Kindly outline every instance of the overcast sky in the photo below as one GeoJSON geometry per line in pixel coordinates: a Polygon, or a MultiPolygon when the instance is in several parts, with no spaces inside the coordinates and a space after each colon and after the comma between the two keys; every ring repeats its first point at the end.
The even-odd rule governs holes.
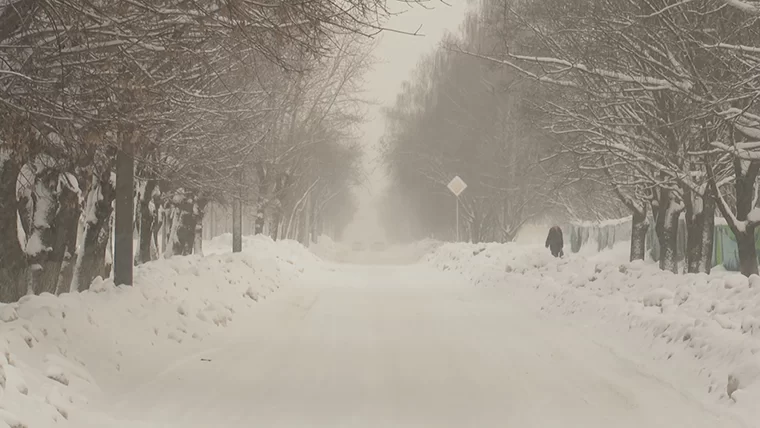
{"type": "Polygon", "coordinates": [[[399,6],[397,10],[405,12],[391,18],[385,27],[413,33],[421,26],[420,32],[424,36],[412,36],[389,32],[383,32],[373,53],[378,63],[366,76],[365,97],[377,101],[378,105],[371,108],[367,123],[363,127],[363,142],[367,149],[365,168],[370,175],[367,189],[359,190],[360,206],[354,222],[346,231],[344,238],[348,240],[358,240],[373,241],[383,239],[376,215],[375,198],[381,194],[384,186],[384,171],[377,167],[377,145],[385,130],[385,124],[381,112],[382,106],[392,106],[403,82],[408,79],[420,59],[435,48],[447,30],[456,32],[467,9],[466,0],[448,0],[448,5],[434,1],[428,2],[428,8],[399,6]]]}

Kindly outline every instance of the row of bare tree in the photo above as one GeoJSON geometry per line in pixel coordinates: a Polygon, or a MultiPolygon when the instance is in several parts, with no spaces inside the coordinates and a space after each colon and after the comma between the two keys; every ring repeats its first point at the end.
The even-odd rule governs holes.
{"type": "MultiPolygon", "coordinates": [[[[615,195],[633,216],[631,259],[644,258],[644,240],[652,217],[662,256],[659,263],[664,270],[679,272],[676,251],[678,219],[685,216],[687,232],[686,271],[710,272],[715,216],[723,216],[737,239],[741,273],[757,275],[756,229],[760,222],[758,177],[760,170],[760,109],[755,101],[760,95],[760,7],[757,2],[738,0],[483,0],[473,20],[480,34],[472,38],[465,25],[464,37],[448,42],[440,70],[449,76],[454,63],[467,61],[450,55],[479,60],[486,70],[497,70],[509,77],[499,80],[499,94],[513,103],[525,102],[534,108],[517,108],[533,120],[527,129],[544,131],[535,136],[513,129],[498,134],[507,150],[516,163],[499,159],[497,153],[483,153],[503,168],[499,177],[515,190],[522,188],[530,195],[549,195],[543,202],[556,201],[577,213],[579,194],[615,195]],[[530,164],[531,171],[512,175],[510,169],[530,164]],[[558,171],[564,178],[560,187],[550,184],[558,171]],[[586,190],[591,183],[602,183],[605,187],[586,190]],[[536,189],[534,173],[543,176],[536,189]]],[[[433,98],[411,103],[419,116],[390,136],[407,133],[413,128],[429,129],[431,123],[441,134],[441,122],[451,122],[442,133],[461,127],[458,144],[470,155],[481,154],[482,126],[473,126],[467,117],[487,118],[498,106],[486,106],[483,91],[468,94],[466,103],[456,96],[456,85],[437,91],[422,83],[419,97],[433,98]],[[441,102],[461,109],[457,112],[431,113],[441,102]]],[[[448,150],[446,137],[425,137],[434,155],[419,161],[438,169],[448,150]]],[[[459,80],[472,87],[492,85],[495,80],[476,72],[459,80]]],[[[406,150],[419,154],[408,136],[393,145],[393,153],[398,157],[406,150]]],[[[469,162],[456,168],[475,167],[481,177],[487,173],[482,163],[469,162]]],[[[514,109],[495,114],[501,120],[512,120],[514,109]]],[[[511,203],[522,204],[520,194],[507,196],[511,203]]],[[[495,203],[497,193],[487,193],[486,201],[495,203]]],[[[470,180],[485,187],[487,182],[478,177],[470,180]]],[[[444,175],[451,176],[454,169],[447,167],[444,175]]],[[[396,175],[402,181],[409,169],[396,175]]],[[[593,204],[606,210],[610,204],[593,204]]],[[[488,126],[499,122],[486,118],[488,126]]]]}
{"type": "Polygon", "coordinates": [[[331,230],[339,229],[345,217],[330,214],[353,209],[350,188],[359,175],[356,128],[361,119],[360,79],[369,60],[363,37],[376,33],[388,11],[385,0],[316,1],[160,0],[99,1],[79,0],[0,0],[0,300],[10,302],[30,293],[57,293],[87,289],[95,276],[109,276],[112,264],[116,283],[131,284],[133,265],[164,257],[202,252],[200,235],[204,209],[209,202],[257,206],[257,233],[266,231],[274,237],[308,239],[326,225],[331,230]]]}

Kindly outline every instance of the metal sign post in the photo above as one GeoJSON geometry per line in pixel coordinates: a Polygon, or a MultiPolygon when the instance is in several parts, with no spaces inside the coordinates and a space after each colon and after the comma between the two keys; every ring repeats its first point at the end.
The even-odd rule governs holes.
{"type": "Polygon", "coordinates": [[[458,243],[460,240],[460,236],[459,217],[459,205],[460,205],[458,196],[456,196],[456,239],[458,243]]]}
{"type": "Polygon", "coordinates": [[[462,192],[467,188],[467,184],[458,176],[455,176],[450,182],[447,186],[450,191],[455,195],[456,199],[456,237],[457,243],[460,239],[459,214],[459,197],[462,192]]]}

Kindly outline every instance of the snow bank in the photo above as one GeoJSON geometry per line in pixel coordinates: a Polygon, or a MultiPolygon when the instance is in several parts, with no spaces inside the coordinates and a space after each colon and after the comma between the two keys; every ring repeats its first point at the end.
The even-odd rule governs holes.
{"type": "Polygon", "coordinates": [[[611,250],[593,255],[571,254],[562,259],[554,259],[545,248],[506,244],[446,244],[427,256],[426,260],[441,269],[458,272],[466,276],[478,287],[500,287],[534,302],[537,308],[545,314],[579,322],[602,329],[612,337],[620,335],[629,346],[628,356],[661,360],[669,371],[661,374],[666,378],[678,370],[705,400],[726,404],[743,417],[756,422],[760,416],[760,332],[760,277],[745,278],[733,272],[717,271],[710,275],[700,274],[678,275],[661,271],[651,263],[627,262],[628,246],[624,242],[611,250]]]}
{"type": "Polygon", "coordinates": [[[204,244],[208,257],[175,257],[146,264],[135,268],[135,287],[115,287],[111,281],[96,280],[89,291],[56,297],[52,295],[28,296],[17,303],[0,305],[0,427],[80,427],[93,406],[89,401],[103,395],[116,396],[130,386],[144,382],[180,357],[210,348],[216,331],[234,323],[237,314],[251,309],[262,299],[282,286],[290,283],[319,259],[297,243],[272,241],[264,237],[244,238],[244,252],[236,254],[229,253],[231,236],[223,236],[204,244]]]}

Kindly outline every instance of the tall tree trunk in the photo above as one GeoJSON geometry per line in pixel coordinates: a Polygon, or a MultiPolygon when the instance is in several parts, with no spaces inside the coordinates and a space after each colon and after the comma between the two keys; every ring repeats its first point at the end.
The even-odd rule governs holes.
{"type": "Polygon", "coordinates": [[[718,207],[723,217],[727,219],[730,228],[736,239],[741,273],[746,276],[758,273],[757,251],[755,241],[755,230],[757,223],[749,220],[749,214],[753,210],[756,188],[755,182],[760,172],[760,162],[755,161],[749,162],[745,169],[744,161],[736,157],[734,161],[734,179],[736,215],[734,216],[731,210],[722,197],[721,192],[716,183],[714,175],[709,163],[706,164],[710,181],[710,185],[718,207]]]}
{"type": "Polygon", "coordinates": [[[173,222],[173,208],[168,200],[162,205],[161,212],[162,221],[161,236],[161,253],[165,255],[170,249],[169,244],[169,240],[171,235],[171,231],[173,227],[172,220],[173,222]]]}
{"type": "Polygon", "coordinates": [[[311,192],[307,196],[305,204],[303,211],[304,220],[303,221],[302,244],[309,248],[311,243],[312,221],[313,208],[312,205],[313,198],[311,192]]]}
{"type": "MultiPolygon", "coordinates": [[[[755,241],[755,224],[749,222],[748,218],[750,213],[754,207],[753,205],[756,189],[756,181],[758,174],[758,162],[752,162],[748,168],[746,173],[736,178],[735,185],[736,202],[737,208],[736,213],[736,217],[739,221],[746,222],[747,226],[742,230],[734,230],[738,248],[741,273],[747,276],[758,273],[757,251],[755,241]]],[[[742,161],[736,160],[736,170],[742,171],[742,161]]]]}
{"type": "Polygon", "coordinates": [[[735,235],[739,256],[740,271],[744,276],[757,275],[758,273],[758,266],[755,233],[755,227],[750,225],[746,230],[735,235]]]}
{"type": "Polygon", "coordinates": [[[121,141],[120,149],[117,154],[116,169],[116,206],[115,217],[114,256],[113,260],[114,272],[114,284],[119,285],[132,285],[133,280],[134,234],[134,151],[137,134],[134,130],[122,130],[119,137],[121,141]]]}
{"type": "Polygon", "coordinates": [[[113,214],[113,202],[115,198],[115,190],[111,178],[112,170],[108,168],[103,172],[94,178],[93,186],[86,197],[85,210],[84,214],[85,222],[82,246],[76,261],[72,291],[78,291],[87,290],[94,279],[99,276],[107,278],[111,271],[106,272],[106,255],[112,230],[113,214]]]}
{"type": "Polygon", "coordinates": [[[238,197],[234,199],[233,203],[232,218],[233,216],[232,233],[232,249],[234,253],[242,252],[242,200],[239,194],[238,197]]]}
{"type": "Polygon", "coordinates": [[[643,205],[643,209],[632,209],[632,216],[631,246],[630,251],[630,261],[645,259],[646,245],[646,236],[649,229],[649,223],[646,214],[646,205],[643,205]]]}
{"type": "Polygon", "coordinates": [[[284,205],[282,199],[283,191],[288,185],[291,179],[291,175],[286,171],[280,173],[277,178],[274,191],[274,199],[272,218],[272,228],[271,235],[274,241],[282,238],[284,219],[284,205]]]}
{"type": "Polygon", "coordinates": [[[660,200],[658,207],[659,213],[657,216],[656,229],[658,237],[660,249],[660,269],[673,272],[678,274],[677,235],[678,237],[679,218],[683,208],[682,204],[672,190],[661,189],[660,200]]]}
{"type": "Polygon", "coordinates": [[[278,214],[277,221],[275,227],[275,231],[274,235],[276,236],[275,240],[279,240],[283,239],[284,223],[284,217],[282,213],[282,209],[279,209],[277,216],[278,214]]]}
{"type": "Polygon", "coordinates": [[[152,209],[154,197],[153,193],[156,189],[158,183],[154,180],[147,180],[141,194],[138,194],[137,211],[138,243],[137,253],[135,257],[135,265],[146,263],[152,260],[152,245],[154,234],[154,225],[157,221],[154,217],[154,210],[152,209]]]}
{"type": "Polygon", "coordinates": [[[203,223],[207,202],[206,198],[196,198],[193,207],[194,227],[193,254],[203,256],[203,223]]]}
{"type": "Polygon", "coordinates": [[[167,230],[167,241],[166,248],[163,254],[165,258],[170,258],[175,255],[181,255],[181,246],[179,245],[178,230],[181,226],[181,210],[174,202],[167,210],[167,222],[170,226],[167,230]]]}
{"type": "Polygon", "coordinates": [[[715,204],[712,198],[688,192],[685,199],[686,205],[686,217],[687,237],[686,252],[687,272],[692,273],[710,273],[712,266],[712,249],[714,238],[714,226],[715,204]]]}
{"type": "Polygon", "coordinates": [[[163,249],[158,246],[161,244],[161,231],[163,226],[164,218],[161,203],[161,192],[159,188],[159,192],[154,192],[152,215],[153,221],[151,225],[151,230],[153,246],[151,252],[151,260],[157,260],[163,249]]]}
{"type": "Polygon", "coordinates": [[[56,242],[57,235],[56,220],[59,204],[61,173],[52,165],[56,162],[48,156],[40,155],[31,162],[23,167],[21,174],[23,182],[19,198],[21,219],[27,233],[27,241],[24,250],[29,268],[27,287],[27,293],[40,294],[44,292],[54,293],[64,255],[64,251],[56,242]]]}
{"type": "Polygon", "coordinates": [[[53,250],[50,258],[56,263],[55,268],[45,272],[45,287],[44,292],[59,294],[69,292],[71,287],[77,254],[77,239],[79,219],[81,215],[81,209],[79,188],[73,176],[68,176],[69,182],[66,177],[62,177],[61,181],[67,181],[59,193],[58,211],[55,216],[53,228],[53,250]]]}
{"type": "Polygon", "coordinates": [[[702,226],[702,231],[703,237],[701,241],[703,249],[702,250],[702,263],[705,267],[704,272],[710,274],[713,266],[713,258],[715,234],[715,223],[716,203],[714,199],[708,196],[704,197],[704,218],[702,226]]]}
{"type": "Polygon", "coordinates": [[[268,203],[269,177],[269,169],[264,162],[260,162],[257,164],[258,190],[256,209],[256,213],[254,221],[254,235],[263,234],[266,216],[266,208],[268,203]]]}
{"type": "Polygon", "coordinates": [[[7,303],[16,301],[23,296],[26,287],[24,282],[26,263],[23,250],[19,241],[18,218],[18,212],[16,194],[16,185],[21,166],[13,157],[9,149],[0,149],[0,302],[7,303]]]}
{"type": "Polygon", "coordinates": [[[193,254],[203,256],[203,226],[202,222],[196,222],[195,233],[193,249],[193,254]]]}
{"type": "Polygon", "coordinates": [[[103,277],[104,279],[112,277],[113,270],[114,250],[114,233],[115,213],[112,213],[111,217],[109,220],[109,232],[108,240],[106,246],[106,254],[104,266],[103,271],[103,277]]]}
{"type": "Polygon", "coordinates": [[[319,241],[321,218],[318,212],[316,206],[319,205],[315,203],[312,212],[312,216],[311,231],[310,231],[313,243],[318,243],[319,241]]]}
{"type": "Polygon", "coordinates": [[[172,228],[169,245],[171,251],[167,254],[168,256],[177,255],[191,255],[194,246],[195,230],[194,199],[190,194],[179,194],[174,197],[172,228]]]}

